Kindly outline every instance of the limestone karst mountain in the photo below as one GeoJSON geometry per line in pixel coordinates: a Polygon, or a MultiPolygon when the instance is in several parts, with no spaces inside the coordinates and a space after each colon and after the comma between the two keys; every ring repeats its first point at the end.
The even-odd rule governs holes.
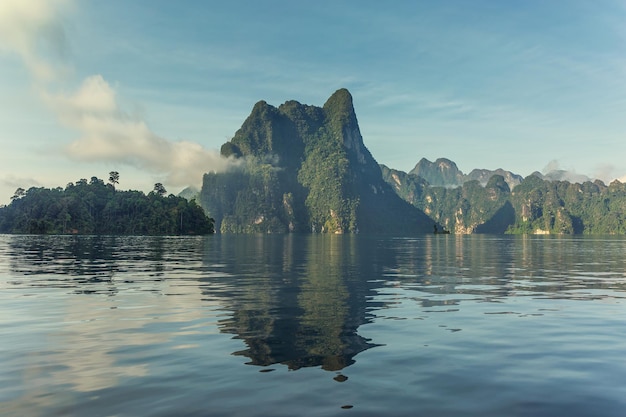
{"type": "Polygon", "coordinates": [[[225,233],[276,233],[299,232],[354,233],[360,232],[406,234],[432,233],[434,225],[443,226],[454,233],[626,233],[626,185],[616,181],[607,186],[600,181],[577,183],[544,180],[533,174],[525,178],[504,170],[474,170],[465,176],[452,161],[442,158],[433,163],[423,158],[409,174],[378,165],[365,145],[360,132],[350,93],[343,88],[333,94],[321,108],[289,100],[277,108],[264,101],[258,102],[233,138],[222,146],[221,153],[238,161],[228,173],[206,173],[198,199],[208,215],[215,220],[216,230],[225,233]]]}
{"type": "Polygon", "coordinates": [[[487,183],[483,185],[476,179],[467,181],[459,186],[432,186],[424,178],[382,166],[383,177],[403,199],[422,210],[435,221],[455,234],[486,233],[499,234],[504,233],[531,234],[626,234],[626,185],[616,180],[607,186],[599,180],[576,183],[543,179],[534,173],[526,177],[515,188],[510,187],[504,176],[496,174],[491,175],[487,183]]]}
{"type": "Polygon", "coordinates": [[[364,144],[353,105],[352,97],[347,89],[339,89],[320,108],[289,100],[277,108],[263,101],[258,102],[235,136],[220,149],[223,156],[236,158],[241,162],[238,168],[226,173],[209,173],[204,176],[200,202],[211,217],[215,219],[217,230],[223,232],[246,233],[317,232],[340,233],[356,232],[399,233],[425,233],[433,231],[434,222],[420,210],[401,199],[383,179],[380,167],[364,144]]]}

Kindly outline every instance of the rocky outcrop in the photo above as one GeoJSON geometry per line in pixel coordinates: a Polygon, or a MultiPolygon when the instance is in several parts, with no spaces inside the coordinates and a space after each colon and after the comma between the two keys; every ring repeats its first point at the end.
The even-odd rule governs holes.
{"type": "Polygon", "coordinates": [[[222,146],[221,151],[224,156],[239,159],[241,169],[227,173],[211,173],[205,175],[200,200],[207,213],[215,219],[218,230],[222,232],[250,233],[265,232],[273,233],[323,231],[329,233],[384,232],[405,234],[426,233],[432,232],[434,222],[420,210],[401,199],[383,179],[381,169],[365,145],[360,132],[351,94],[345,89],[339,89],[320,107],[305,105],[293,100],[276,107],[262,101],[258,102],[233,138],[222,146]]]}

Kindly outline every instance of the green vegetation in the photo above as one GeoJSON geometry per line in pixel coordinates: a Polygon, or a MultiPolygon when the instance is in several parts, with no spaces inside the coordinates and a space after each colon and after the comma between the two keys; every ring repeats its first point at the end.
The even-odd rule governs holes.
{"type": "Polygon", "coordinates": [[[511,191],[503,176],[494,174],[484,188],[476,181],[469,181],[456,188],[432,187],[423,178],[382,166],[383,177],[403,199],[421,209],[434,220],[456,233],[500,233],[523,234],[535,233],[556,234],[626,234],[626,185],[616,181],[607,186],[600,181],[580,183],[544,180],[534,175],[528,176],[511,191]]]}
{"type": "Polygon", "coordinates": [[[216,221],[217,231],[234,233],[275,233],[298,232],[353,233],[359,232],[422,233],[432,231],[433,222],[421,212],[398,197],[383,180],[379,166],[363,144],[350,94],[347,90],[341,89],[334,93],[322,108],[289,101],[276,108],[263,101],[257,103],[249,116],[232,139],[221,147],[222,156],[239,158],[240,169],[224,173],[205,174],[199,198],[201,205],[216,221]]]}
{"type": "Polygon", "coordinates": [[[537,232],[569,234],[626,234],[626,185],[616,180],[607,186],[600,181],[580,183],[570,183],[566,181],[545,181],[532,176],[526,178],[522,184],[514,189],[511,198],[511,202],[516,208],[517,215],[515,224],[511,225],[508,232],[513,233],[533,233],[537,232]]]}
{"type": "Polygon", "coordinates": [[[379,166],[363,143],[350,93],[343,88],[333,94],[321,108],[288,101],[276,108],[263,101],[258,102],[235,136],[221,147],[222,155],[238,161],[228,172],[204,174],[201,191],[189,187],[177,197],[169,194],[160,182],[147,196],[138,191],[116,191],[120,173],[111,171],[107,184],[95,177],[68,184],[65,189],[18,188],[9,206],[0,208],[0,233],[161,234],[203,234],[218,231],[225,233],[285,233],[294,232],[355,233],[360,232],[406,234],[432,233],[434,224],[455,233],[626,234],[626,185],[616,181],[607,186],[600,181],[579,183],[546,180],[534,175],[523,178],[504,170],[474,170],[468,175],[463,174],[452,161],[441,158],[433,163],[423,158],[409,174],[379,166]],[[447,185],[433,187],[430,182],[447,185]]]}
{"type": "Polygon", "coordinates": [[[385,179],[403,199],[422,210],[435,221],[454,233],[503,233],[514,219],[507,198],[510,192],[509,188],[502,175],[493,175],[484,188],[477,180],[466,181],[462,186],[454,188],[438,187],[432,187],[423,179],[415,175],[393,170],[383,166],[382,171],[385,179]]]}
{"type": "Polygon", "coordinates": [[[34,187],[27,190],[18,188],[9,205],[0,209],[0,233],[61,234],[66,233],[128,235],[169,235],[208,234],[214,231],[213,220],[208,218],[201,207],[193,201],[171,195],[165,196],[166,191],[162,184],[155,185],[155,190],[147,195],[139,191],[119,191],[114,188],[119,180],[119,173],[111,172],[108,185],[95,176],[89,181],[81,179],[75,183],[69,183],[64,190],[60,187],[52,189],[34,187]]]}

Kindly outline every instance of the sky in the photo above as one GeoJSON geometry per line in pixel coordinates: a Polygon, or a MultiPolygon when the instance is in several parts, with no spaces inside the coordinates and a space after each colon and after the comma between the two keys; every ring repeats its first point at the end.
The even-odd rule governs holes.
{"type": "Polygon", "coordinates": [[[277,106],[288,100],[320,106],[340,87],[350,90],[364,143],[378,162],[408,173],[420,159],[451,158],[465,174],[475,168],[506,169],[522,176],[557,168],[609,182],[616,178],[626,182],[626,4],[623,0],[419,1],[322,0],[315,2],[276,1],[146,0],[0,0],[0,204],[7,204],[17,188],[56,187],[94,176],[107,181],[110,170],[120,172],[119,189],[151,190],[156,182],[161,182],[171,194],[191,185],[200,186],[203,172],[224,170],[230,162],[219,157],[220,146],[234,136],[258,100],[277,106]]]}

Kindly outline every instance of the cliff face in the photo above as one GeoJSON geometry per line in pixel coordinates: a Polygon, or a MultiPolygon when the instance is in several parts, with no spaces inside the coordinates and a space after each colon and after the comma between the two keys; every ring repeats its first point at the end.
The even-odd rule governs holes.
{"type": "Polygon", "coordinates": [[[421,177],[395,170],[382,166],[383,177],[394,189],[406,201],[419,208],[436,222],[452,232],[458,234],[485,233],[504,233],[515,221],[515,212],[508,200],[510,189],[502,176],[494,175],[484,187],[476,180],[464,182],[462,186],[454,188],[438,186],[434,187],[421,177]]]}
{"type": "Polygon", "coordinates": [[[338,233],[355,232],[424,233],[432,231],[434,222],[420,210],[401,199],[382,178],[381,169],[363,142],[350,93],[341,88],[331,96],[322,108],[289,101],[276,108],[263,101],[258,102],[233,139],[222,146],[221,151],[224,156],[233,156],[243,161],[240,169],[226,173],[205,175],[200,200],[207,213],[216,220],[216,228],[222,232],[319,232],[338,233]]]}
{"type": "Polygon", "coordinates": [[[511,189],[503,175],[492,175],[484,186],[477,180],[467,181],[457,188],[434,187],[421,177],[381,166],[384,178],[402,198],[422,210],[435,221],[457,234],[483,233],[550,234],[626,234],[626,185],[616,181],[607,186],[600,181],[579,183],[543,180],[533,173],[522,180],[515,188],[511,189]]]}

